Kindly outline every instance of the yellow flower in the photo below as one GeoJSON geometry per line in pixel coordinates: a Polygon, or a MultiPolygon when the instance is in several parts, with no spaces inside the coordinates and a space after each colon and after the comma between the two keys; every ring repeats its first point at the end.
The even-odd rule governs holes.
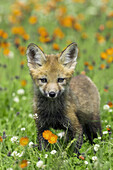
{"type": "Polygon", "coordinates": [[[25,146],[27,145],[29,141],[28,137],[21,137],[20,140],[20,145],[25,146]]]}

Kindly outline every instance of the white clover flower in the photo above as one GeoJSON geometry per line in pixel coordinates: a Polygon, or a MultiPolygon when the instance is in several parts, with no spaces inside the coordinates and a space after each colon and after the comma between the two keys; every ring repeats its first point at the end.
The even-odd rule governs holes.
{"type": "Polygon", "coordinates": [[[42,168],[43,166],[43,160],[42,162],[41,160],[37,162],[36,165],[38,168],[42,168]]]}
{"type": "Polygon", "coordinates": [[[18,137],[17,136],[13,136],[11,139],[12,144],[13,143],[17,141],[18,137]]]}
{"type": "Polygon", "coordinates": [[[109,110],[110,106],[106,104],[106,105],[103,106],[104,111],[105,110],[109,110]]]}
{"type": "Polygon", "coordinates": [[[13,57],[14,59],[14,54],[11,50],[8,55],[8,58],[12,59],[13,57]]]}
{"type": "Polygon", "coordinates": [[[8,168],[7,170],[14,170],[12,168],[8,168]]]}
{"type": "Polygon", "coordinates": [[[103,131],[103,134],[108,134],[108,131],[103,131]]]}
{"type": "Polygon", "coordinates": [[[93,161],[97,161],[97,157],[95,156],[93,156],[92,159],[93,161]]]}
{"type": "Polygon", "coordinates": [[[84,161],[84,162],[87,166],[88,162],[88,161],[84,161]]]}
{"type": "Polygon", "coordinates": [[[38,114],[36,112],[33,116],[34,119],[37,119],[38,118],[38,114]]]}
{"type": "Polygon", "coordinates": [[[28,97],[24,96],[23,95],[22,100],[26,100],[27,98],[28,97]]]}
{"type": "Polygon", "coordinates": [[[50,153],[53,155],[56,154],[57,151],[56,150],[52,150],[50,153]]]}
{"type": "Polygon", "coordinates": [[[48,156],[48,154],[45,154],[45,158],[49,157],[48,156]]]}
{"type": "Polygon", "coordinates": [[[19,99],[18,96],[15,96],[13,99],[14,102],[19,103],[19,99]]]}
{"type": "Polygon", "coordinates": [[[94,150],[97,151],[98,151],[98,150],[100,146],[101,145],[95,144],[94,146],[94,150]]]}
{"type": "Polygon", "coordinates": [[[25,130],[24,126],[22,129],[21,127],[21,131],[25,131],[25,130]]]}
{"type": "Polygon", "coordinates": [[[100,136],[97,138],[101,140],[101,137],[100,136]]]}
{"type": "Polygon", "coordinates": [[[113,112],[113,109],[109,109],[108,112],[113,112]]]}
{"type": "Polygon", "coordinates": [[[15,95],[14,91],[12,94],[13,98],[15,95]]]}
{"type": "Polygon", "coordinates": [[[22,157],[24,153],[24,151],[20,153],[17,153],[17,155],[18,157],[22,157]]]}
{"type": "Polygon", "coordinates": [[[17,89],[17,94],[22,95],[25,93],[24,89],[19,89],[18,91],[17,89]]]}
{"type": "Polygon", "coordinates": [[[27,115],[31,118],[33,118],[33,114],[31,114],[27,115]]]}
{"type": "Polygon", "coordinates": [[[33,143],[34,144],[31,140],[31,142],[29,142],[29,147],[32,147],[33,143]]]}
{"type": "Polygon", "coordinates": [[[11,155],[11,156],[16,157],[14,156],[18,156],[18,155],[17,151],[13,151],[11,155]]]}
{"type": "Polygon", "coordinates": [[[112,126],[110,125],[106,125],[106,128],[110,128],[112,126]]]}
{"type": "Polygon", "coordinates": [[[65,132],[61,132],[57,134],[61,139],[65,134],[65,132]]]}
{"type": "Polygon", "coordinates": [[[68,163],[68,160],[65,160],[62,162],[67,163],[68,163]]]}
{"type": "Polygon", "coordinates": [[[10,110],[13,111],[15,109],[11,107],[10,110]]]}

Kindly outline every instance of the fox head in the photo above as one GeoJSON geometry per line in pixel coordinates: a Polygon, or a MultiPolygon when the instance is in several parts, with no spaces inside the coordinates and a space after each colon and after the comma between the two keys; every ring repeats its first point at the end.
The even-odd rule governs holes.
{"type": "Polygon", "coordinates": [[[48,55],[44,54],[42,50],[36,45],[32,43],[28,45],[27,52],[27,57],[29,70],[33,80],[37,87],[44,96],[50,98],[55,98],[63,93],[67,88],[70,80],[72,76],[75,69],[77,56],[78,56],[78,50],[77,45],[76,43],[72,43],[68,46],[66,47],[64,51],[63,50],[60,54],[54,55],[48,55]]]}

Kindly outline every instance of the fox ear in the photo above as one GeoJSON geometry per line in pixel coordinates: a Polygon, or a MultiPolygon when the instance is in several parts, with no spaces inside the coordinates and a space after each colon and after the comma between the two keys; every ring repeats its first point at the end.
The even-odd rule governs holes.
{"type": "Polygon", "coordinates": [[[36,66],[42,66],[43,64],[46,60],[46,58],[44,54],[40,48],[36,45],[32,43],[28,45],[26,55],[27,53],[28,64],[29,68],[32,67],[32,68],[36,68],[36,66]]]}
{"type": "Polygon", "coordinates": [[[75,66],[77,62],[76,61],[78,54],[78,48],[76,43],[70,43],[72,44],[68,45],[64,51],[62,51],[60,58],[60,63],[69,68],[74,69],[75,69],[75,66]]]}

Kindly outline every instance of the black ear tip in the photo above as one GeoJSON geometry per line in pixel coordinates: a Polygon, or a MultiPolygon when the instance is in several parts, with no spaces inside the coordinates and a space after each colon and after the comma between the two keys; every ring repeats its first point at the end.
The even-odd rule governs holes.
{"type": "Polygon", "coordinates": [[[77,43],[74,42],[69,45],[72,45],[77,47],[77,43]]]}
{"type": "Polygon", "coordinates": [[[27,48],[27,49],[32,48],[38,46],[36,44],[32,43],[30,43],[27,48]]]}

